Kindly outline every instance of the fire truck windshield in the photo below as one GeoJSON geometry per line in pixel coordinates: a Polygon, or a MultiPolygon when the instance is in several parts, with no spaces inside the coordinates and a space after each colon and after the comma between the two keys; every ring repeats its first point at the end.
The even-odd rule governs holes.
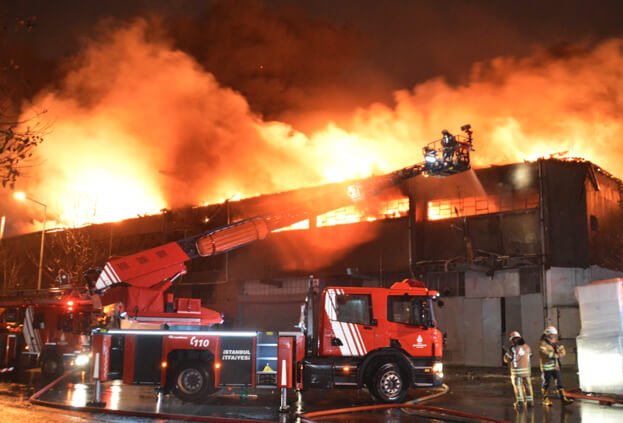
{"type": "Polygon", "coordinates": [[[81,312],[77,313],[73,312],[66,312],[61,315],[59,319],[58,325],[58,329],[68,333],[83,334],[87,334],[89,331],[91,323],[91,316],[87,313],[81,312]]]}
{"type": "Polygon", "coordinates": [[[415,326],[434,327],[434,318],[430,299],[417,296],[412,296],[405,295],[401,296],[388,296],[388,321],[415,326]]]}

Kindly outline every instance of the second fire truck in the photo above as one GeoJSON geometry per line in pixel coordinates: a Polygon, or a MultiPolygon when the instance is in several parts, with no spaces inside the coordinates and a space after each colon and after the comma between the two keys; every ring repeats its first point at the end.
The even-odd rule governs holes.
{"type": "MultiPolygon", "coordinates": [[[[207,330],[203,327],[221,322],[221,316],[201,307],[199,299],[174,298],[164,292],[186,271],[185,262],[197,257],[206,257],[229,251],[265,237],[272,231],[309,217],[309,208],[299,207],[275,215],[251,218],[209,231],[200,235],[109,261],[100,273],[93,278],[94,288],[102,292],[107,304],[113,299],[123,304],[121,326],[96,330],[93,336],[93,353],[98,355],[96,372],[101,380],[120,378],[126,383],[158,385],[162,391],[169,392],[186,401],[197,401],[222,387],[277,387],[282,389],[282,406],[287,389],[305,390],[309,388],[366,387],[376,400],[389,403],[404,401],[409,387],[428,387],[440,385],[443,377],[442,355],[443,337],[437,327],[432,305],[439,293],[427,289],[420,281],[404,280],[387,288],[375,287],[329,286],[321,290],[312,280],[299,324],[300,330],[295,332],[260,332],[207,330]]],[[[449,175],[470,169],[471,128],[465,125],[466,138],[452,136],[452,141],[429,144],[424,150],[425,162],[349,186],[344,192],[332,192],[323,202],[328,212],[359,198],[376,195],[385,189],[420,174],[449,175]]]]}
{"type": "Polygon", "coordinates": [[[23,291],[0,297],[0,374],[9,373],[15,374],[20,370],[39,367],[46,378],[58,377],[66,369],[74,367],[87,366],[89,358],[88,352],[90,331],[93,325],[93,305],[89,298],[78,293],[69,287],[65,289],[60,288],[34,292],[23,291]]]}

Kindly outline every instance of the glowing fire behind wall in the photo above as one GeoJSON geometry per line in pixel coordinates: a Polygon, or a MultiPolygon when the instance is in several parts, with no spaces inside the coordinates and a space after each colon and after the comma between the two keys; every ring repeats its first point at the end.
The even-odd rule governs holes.
{"type": "Polygon", "coordinates": [[[616,39],[558,58],[539,52],[527,59],[502,58],[474,66],[464,85],[450,86],[441,77],[395,93],[395,105],[374,104],[354,111],[350,121],[341,125],[331,122],[331,106],[327,105],[327,127],[305,135],[284,122],[268,122],[251,112],[245,99],[238,93],[222,86],[185,53],[175,50],[165,41],[145,37],[147,24],[141,21],[115,29],[87,45],[81,55],[74,60],[58,89],[41,93],[24,112],[25,118],[45,108],[50,127],[36,164],[18,186],[49,205],[49,214],[60,224],[69,225],[116,220],[157,211],[162,208],[219,201],[237,193],[242,197],[370,175],[374,172],[386,172],[421,160],[420,151],[423,144],[438,137],[443,127],[455,131],[461,124],[472,123],[477,135],[476,165],[500,164],[534,158],[559,151],[593,160],[614,174],[623,174],[620,160],[623,144],[617,141],[622,129],[621,104],[623,93],[619,70],[623,67],[622,40],[616,39]]]}

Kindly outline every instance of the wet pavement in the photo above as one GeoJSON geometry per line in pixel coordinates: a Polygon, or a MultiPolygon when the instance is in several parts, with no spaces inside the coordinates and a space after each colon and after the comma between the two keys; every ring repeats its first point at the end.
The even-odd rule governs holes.
{"type": "MultiPolygon", "coordinates": [[[[284,414],[278,412],[279,396],[278,390],[222,390],[208,398],[200,404],[184,403],[171,395],[157,396],[152,386],[126,386],[117,381],[105,383],[102,398],[106,403],[106,408],[117,410],[225,418],[239,420],[280,421],[287,422],[296,421],[295,413],[374,405],[366,390],[354,390],[308,391],[303,394],[302,401],[297,402],[294,394],[289,395],[288,402],[291,406],[291,413],[284,414]]],[[[512,387],[503,369],[472,369],[458,368],[447,370],[446,382],[451,388],[446,395],[424,403],[428,406],[441,407],[517,423],[550,422],[562,423],[585,422],[598,422],[611,423],[623,421],[623,406],[608,406],[586,401],[578,401],[564,408],[557,399],[552,407],[542,407],[538,393],[534,408],[517,411],[513,408],[512,387]]],[[[77,375],[64,381],[41,396],[40,400],[75,407],[82,407],[93,399],[93,386],[77,375]]],[[[399,409],[339,414],[327,417],[314,417],[315,422],[390,422],[451,421],[443,416],[435,420],[419,415],[413,415],[399,409]]],[[[0,384],[0,403],[3,407],[23,403],[33,389],[29,390],[22,385],[0,384]],[[22,386],[11,393],[7,386],[22,386]],[[19,400],[6,400],[11,394],[19,400]]],[[[61,410],[50,410],[50,415],[66,415],[67,419],[57,421],[129,421],[125,418],[98,413],[92,414],[61,410]]],[[[17,413],[46,415],[46,408],[25,406],[17,413]]],[[[564,375],[567,386],[577,386],[577,376],[567,371],[564,375]]],[[[433,390],[413,390],[410,394],[414,398],[436,392],[433,390]]],[[[533,377],[535,393],[539,390],[538,377],[533,377]]],[[[131,418],[131,421],[156,421],[144,418],[131,418]]],[[[33,385],[42,385],[34,375],[33,385]]],[[[22,421],[13,417],[11,421],[22,421]]]]}
{"type": "MultiPolygon", "coordinates": [[[[560,400],[553,399],[553,407],[543,407],[541,403],[540,386],[540,376],[533,377],[533,383],[536,399],[535,407],[517,411],[513,407],[513,392],[509,379],[503,371],[494,373],[481,371],[467,372],[457,371],[449,376],[448,384],[452,390],[446,395],[426,404],[451,408],[518,423],[547,422],[565,423],[586,422],[612,423],[623,421],[623,406],[603,406],[591,401],[577,401],[570,405],[562,406],[560,400]]],[[[562,377],[567,386],[577,386],[577,376],[572,372],[565,372],[562,377]]]]}

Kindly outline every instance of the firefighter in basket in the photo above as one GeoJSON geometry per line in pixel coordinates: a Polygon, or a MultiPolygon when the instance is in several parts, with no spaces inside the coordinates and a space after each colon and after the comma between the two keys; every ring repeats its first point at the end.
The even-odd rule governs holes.
{"type": "Polygon", "coordinates": [[[511,382],[514,390],[515,398],[514,408],[517,408],[523,405],[532,407],[534,402],[533,389],[531,381],[531,358],[532,354],[531,349],[525,342],[518,331],[514,331],[510,333],[509,338],[511,345],[509,349],[504,355],[504,362],[509,365],[511,382]]]}
{"type": "Polygon", "coordinates": [[[539,348],[540,360],[540,365],[542,376],[542,383],[543,405],[548,406],[552,405],[548,392],[549,386],[554,378],[557,390],[560,398],[564,405],[572,403],[573,399],[568,398],[562,385],[561,374],[560,358],[566,356],[566,351],[564,345],[558,343],[558,330],[553,326],[549,326],[545,329],[541,339],[539,348]]]}
{"type": "Polygon", "coordinates": [[[454,157],[455,151],[458,145],[458,143],[454,135],[452,135],[449,131],[444,129],[442,133],[441,143],[443,148],[443,161],[448,164],[452,162],[454,157]]]}

